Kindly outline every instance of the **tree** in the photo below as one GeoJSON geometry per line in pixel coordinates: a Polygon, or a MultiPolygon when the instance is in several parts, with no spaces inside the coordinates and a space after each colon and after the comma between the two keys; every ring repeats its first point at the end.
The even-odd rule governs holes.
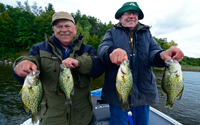
{"type": "Polygon", "coordinates": [[[52,4],[50,2],[46,8],[45,6],[45,13],[49,14],[52,10],[53,11],[55,12],[55,11],[52,4]]]}
{"type": "Polygon", "coordinates": [[[13,53],[17,51],[14,49],[13,49],[15,45],[14,38],[12,35],[14,30],[14,20],[13,22],[12,17],[11,19],[6,11],[5,11],[1,13],[0,18],[0,37],[1,35],[0,44],[0,57],[1,57],[6,53],[10,52],[13,53]]]}
{"type": "Polygon", "coordinates": [[[44,34],[46,33],[48,35],[52,35],[53,32],[51,24],[52,19],[52,15],[56,12],[52,11],[50,11],[49,14],[45,13],[43,13],[39,16],[35,18],[34,23],[34,32],[36,36],[36,41],[37,43],[45,40],[44,34]]]}
{"type": "Polygon", "coordinates": [[[28,0],[24,2],[25,8],[24,6],[24,10],[30,13],[32,13],[30,5],[28,4],[28,0]]]}
{"type": "Polygon", "coordinates": [[[5,5],[2,3],[0,3],[0,12],[2,12],[6,11],[5,5]]]}
{"type": "Polygon", "coordinates": [[[20,43],[20,45],[24,50],[28,50],[32,47],[35,42],[35,37],[33,33],[32,31],[31,33],[31,26],[28,22],[24,17],[19,17],[21,18],[17,21],[18,23],[17,29],[18,35],[16,39],[16,42],[20,43]]]}
{"type": "Polygon", "coordinates": [[[91,27],[91,25],[89,25],[89,24],[84,26],[83,28],[79,22],[77,24],[78,29],[77,34],[81,34],[80,33],[84,36],[84,43],[87,44],[90,36],[89,31],[91,27]]]}
{"type": "Polygon", "coordinates": [[[103,38],[103,35],[99,40],[98,35],[93,35],[89,37],[88,44],[94,47],[95,49],[96,52],[100,43],[103,38]]]}
{"type": "Polygon", "coordinates": [[[37,17],[43,13],[44,13],[44,12],[41,6],[38,7],[36,2],[33,3],[35,4],[31,6],[33,14],[37,17]]]}

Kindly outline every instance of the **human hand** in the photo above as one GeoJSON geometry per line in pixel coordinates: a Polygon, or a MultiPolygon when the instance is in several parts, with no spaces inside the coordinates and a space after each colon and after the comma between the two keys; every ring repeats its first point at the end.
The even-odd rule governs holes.
{"type": "Polygon", "coordinates": [[[171,58],[172,56],[173,59],[178,61],[179,63],[183,58],[184,54],[180,49],[176,47],[173,47],[169,49],[160,53],[160,55],[161,59],[165,60],[171,58]]]}
{"type": "Polygon", "coordinates": [[[63,59],[62,64],[64,64],[69,68],[75,68],[79,66],[78,60],[72,58],[68,58],[64,60],[63,59]]]}
{"type": "Polygon", "coordinates": [[[27,76],[30,72],[30,71],[35,70],[37,70],[37,66],[32,62],[27,60],[25,60],[21,62],[15,66],[14,70],[17,75],[21,77],[23,77],[27,76]]]}
{"type": "Polygon", "coordinates": [[[127,54],[126,51],[125,51],[122,49],[118,48],[116,49],[109,55],[111,62],[119,66],[122,62],[124,60],[128,60],[127,54]]]}

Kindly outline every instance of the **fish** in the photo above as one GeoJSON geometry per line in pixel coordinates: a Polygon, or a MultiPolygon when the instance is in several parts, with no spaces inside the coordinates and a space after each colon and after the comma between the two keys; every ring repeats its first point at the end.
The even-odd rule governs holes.
{"type": "MultiPolygon", "coordinates": [[[[70,68],[67,68],[66,65],[62,64],[60,66],[59,84],[59,86],[60,90],[64,93],[66,99],[65,101],[65,105],[72,104],[71,95],[74,95],[74,82],[73,77],[71,73],[70,68]]],[[[59,94],[63,94],[60,92],[59,92],[59,94]]]]}
{"type": "Polygon", "coordinates": [[[120,101],[122,101],[122,106],[121,106],[123,111],[128,110],[130,108],[129,105],[128,100],[128,96],[132,94],[133,88],[133,79],[131,71],[129,67],[129,60],[123,60],[123,62],[121,63],[119,68],[118,71],[116,79],[116,88],[118,96],[120,101]]]}
{"type": "Polygon", "coordinates": [[[21,99],[23,107],[25,112],[28,113],[31,111],[32,115],[32,123],[35,124],[39,121],[42,116],[41,112],[38,111],[39,105],[41,104],[45,104],[45,101],[43,99],[44,96],[42,95],[44,94],[41,82],[39,79],[40,70],[36,70],[35,71],[31,71],[25,78],[22,88],[20,91],[21,99]]]}
{"type": "Polygon", "coordinates": [[[168,59],[164,61],[166,65],[162,80],[161,86],[161,90],[162,94],[167,94],[167,100],[165,104],[165,108],[172,110],[174,105],[174,99],[180,100],[182,96],[184,88],[184,78],[182,73],[181,66],[178,61],[175,60],[171,58],[168,59]]]}

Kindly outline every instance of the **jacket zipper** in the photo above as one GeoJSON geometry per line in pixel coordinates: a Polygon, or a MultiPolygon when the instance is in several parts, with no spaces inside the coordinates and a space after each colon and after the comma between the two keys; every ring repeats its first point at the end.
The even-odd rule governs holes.
{"type": "Polygon", "coordinates": [[[125,32],[126,30],[129,35],[131,42],[131,49],[133,53],[133,32],[132,34],[132,38],[131,35],[124,27],[121,27],[125,30],[125,32]]]}

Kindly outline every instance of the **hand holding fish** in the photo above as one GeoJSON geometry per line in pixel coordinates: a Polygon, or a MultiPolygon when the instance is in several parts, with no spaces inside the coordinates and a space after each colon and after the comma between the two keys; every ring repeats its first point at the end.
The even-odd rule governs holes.
{"type": "Polygon", "coordinates": [[[25,60],[21,62],[17,65],[16,66],[14,69],[15,72],[18,76],[23,77],[27,76],[30,72],[31,71],[37,70],[37,66],[32,62],[27,60],[25,60]]]}
{"type": "Polygon", "coordinates": [[[63,59],[62,64],[65,64],[67,66],[65,67],[71,68],[75,68],[79,66],[79,64],[78,60],[72,58],[68,58],[64,60],[63,59]]]}
{"type": "Polygon", "coordinates": [[[109,55],[111,62],[119,66],[122,62],[124,60],[128,60],[127,54],[126,51],[125,51],[122,49],[118,48],[116,49],[109,55]]]}
{"type": "Polygon", "coordinates": [[[183,58],[184,54],[179,48],[175,47],[171,47],[171,48],[167,50],[160,53],[160,55],[161,59],[166,60],[172,57],[173,59],[178,61],[179,63],[183,58]]]}

